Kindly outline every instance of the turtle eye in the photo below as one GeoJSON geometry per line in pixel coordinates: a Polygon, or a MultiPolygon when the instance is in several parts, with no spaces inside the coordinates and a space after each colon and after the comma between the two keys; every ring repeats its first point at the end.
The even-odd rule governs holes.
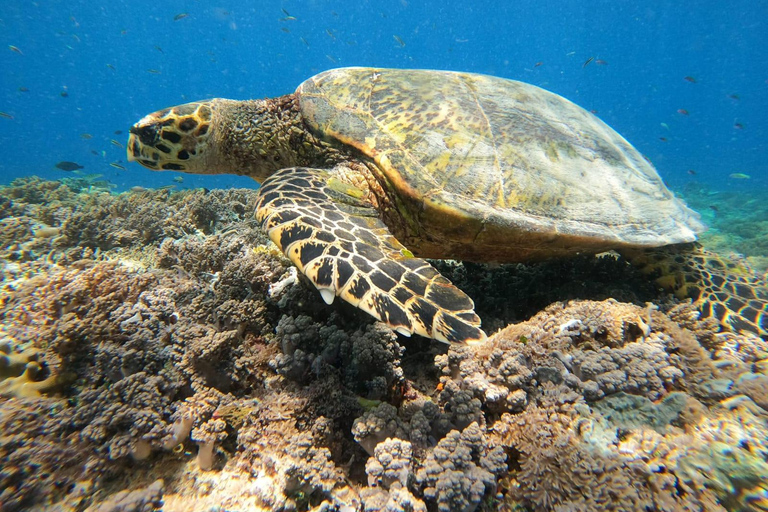
{"type": "Polygon", "coordinates": [[[154,124],[151,124],[139,127],[135,126],[131,127],[130,132],[131,133],[137,136],[142,144],[152,146],[158,139],[158,126],[154,124]]]}

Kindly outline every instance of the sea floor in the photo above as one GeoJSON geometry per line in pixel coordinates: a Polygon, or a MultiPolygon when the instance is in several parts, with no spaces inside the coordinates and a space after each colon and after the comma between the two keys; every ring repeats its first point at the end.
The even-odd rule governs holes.
{"type": "MultiPolygon", "coordinates": [[[[760,336],[720,331],[716,321],[700,319],[694,306],[664,294],[623,259],[608,255],[529,265],[482,266],[443,261],[436,266],[473,296],[490,341],[476,346],[447,346],[418,337],[403,338],[346,303],[327,304],[260,231],[253,217],[254,190],[135,190],[117,195],[77,180],[62,182],[28,178],[0,190],[0,511],[364,511],[768,510],[768,345],[760,336]]],[[[710,192],[693,185],[683,193],[713,229],[702,241],[716,252],[740,252],[755,269],[766,270],[768,211],[761,200],[710,192]]]]}

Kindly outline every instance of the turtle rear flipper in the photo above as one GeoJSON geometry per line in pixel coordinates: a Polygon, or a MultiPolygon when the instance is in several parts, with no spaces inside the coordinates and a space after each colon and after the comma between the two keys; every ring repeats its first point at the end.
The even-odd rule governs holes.
{"type": "Polygon", "coordinates": [[[444,342],[473,343],[483,341],[487,336],[479,327],[481,319],[475,314],[472,300],[440,274],[425,260],[415,257],[392,236],[375,209],[361,199],[361,191],[334,178],[332,173],[321,169],[303,168],[286,168],[277,172],[262,183],[257,204],[257,219],[270,238],[317,287],[326,303],[331,304],[337,295],[407,336],[415,333],[444,342]]]}
{"type": "Polygon", "coordinates": [[[680,299],[690,298],[701,313],[702,318],[715,317],[723,328],[737,332],[747,331],[764,337],[768,336],[768,283],[746,264],[746,262],[724,258],[695,243],[651,249],[626,250],[621,252],[642,272],[651,276],[658,285],[673,293],[680,299]]]}

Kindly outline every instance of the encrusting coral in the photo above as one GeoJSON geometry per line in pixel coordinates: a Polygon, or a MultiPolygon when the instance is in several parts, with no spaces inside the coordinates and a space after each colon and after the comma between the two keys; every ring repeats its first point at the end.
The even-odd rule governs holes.
{"type": "Polygon", "coordinates": [[[32,347],[20,351],[13,343],[9,336],[0,340],[0,396],[11,397],[33,397],[53,391],[66,380],[55,374],[44,376],[43,368],[38,361],[40,350],[32,347]]]}
{"type": "MultiPolygon", "coordinates": [[[[121,194],[85,193],[77,184],[24,179],[0,190],[0,454],[0,508],[4,510],[153,510],[162,504],[163,510],[389,511],[394,512],[525,510],[751,511],[768,509],[768,401],[768,350],[764,339],[737,333],[720,333],[712,322],[699,320],[695,308],[642,287],[624,262],[611,258],[581,258],[565,271],[579,274],[594,299],[552,303],[526,321],[505,325],[523,313],[504,304],[518,299],[501,285],[511,283],[534,294],[541,278],[554,283],[557,265],[493,268],[450,262],[439,263],[474,297],[500,331],[478,346],[447,347],[400,336],[339,301],[328,307],[260,231],[253,217],[254,191],[140,191],[121,194]]],[[[539,309],[540,294],[524,307],[539,309]]],[[[575,284],[563,297],[580,294],[575,284]]]]}

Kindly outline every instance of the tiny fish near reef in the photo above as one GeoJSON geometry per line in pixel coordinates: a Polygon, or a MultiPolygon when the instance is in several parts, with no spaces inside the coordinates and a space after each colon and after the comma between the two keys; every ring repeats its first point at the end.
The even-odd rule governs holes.
{"type": "Polygon", "coordinates": [[[651,164],[623,138],[595,116],[562,97],[529,84],[489,76],[459,72],[365,68],[344,68],[328,70],[304,81],[295,92],[273,99],[241,101],[218,99],[189,103],[149,114],[129,129],[128,158],[150,169],[209,174],[228,173],[250,176],[262,184],[256,206],[256,217],[271,239],[315,286],[329,305],[339,296],[406,336],[417,334],[450,343],[477,343],[486,339],[472,300],[423,258],[517,262],[617,250],[680,298],[692,298],[704,317],[715,317],[725,329],[768,333],[768,285],[744,268],[733,271],[718,257],[693,243],[704,229],[698,215],[669,191],[651,164]]]}

